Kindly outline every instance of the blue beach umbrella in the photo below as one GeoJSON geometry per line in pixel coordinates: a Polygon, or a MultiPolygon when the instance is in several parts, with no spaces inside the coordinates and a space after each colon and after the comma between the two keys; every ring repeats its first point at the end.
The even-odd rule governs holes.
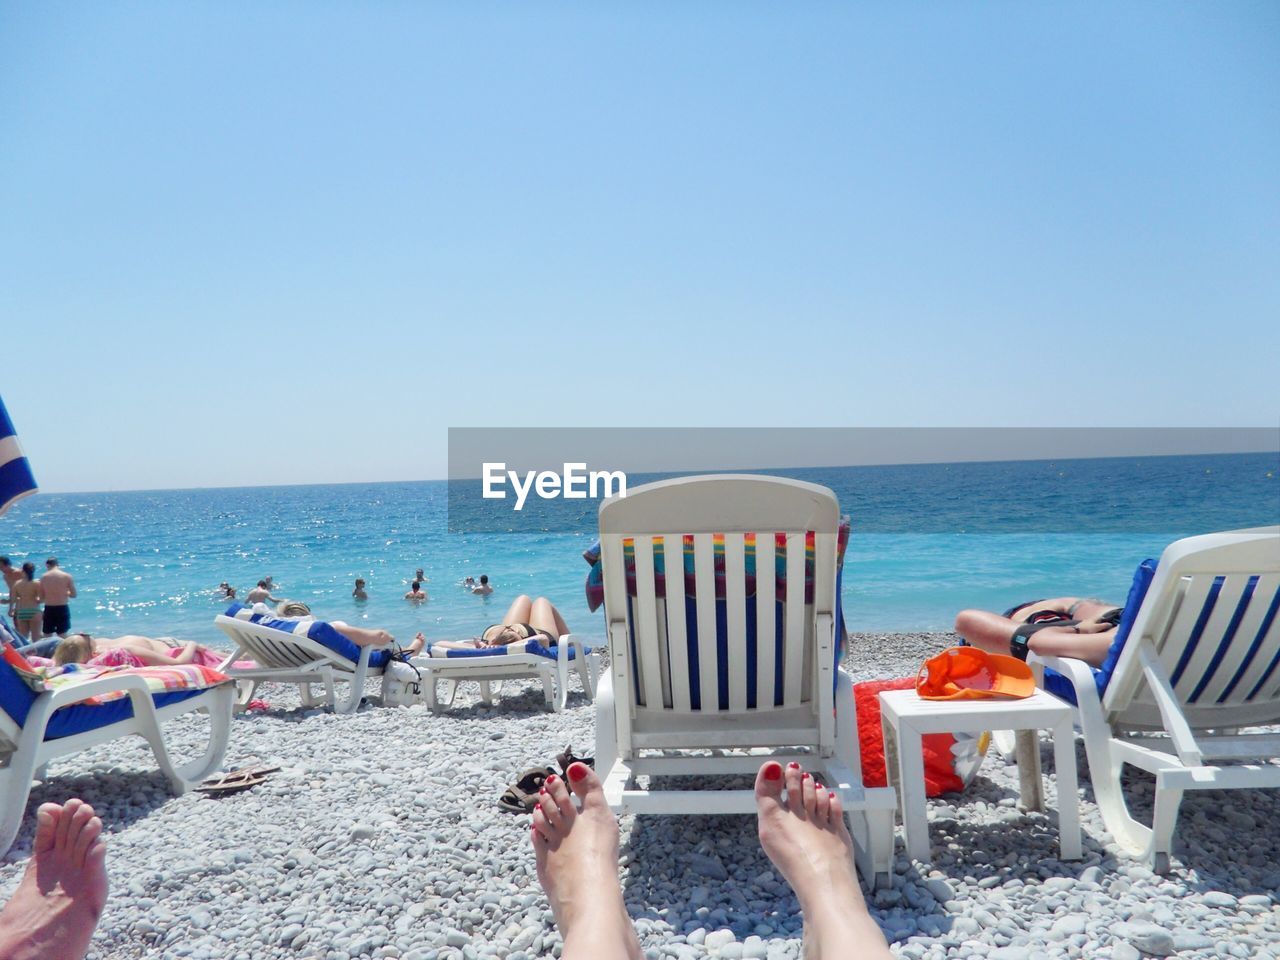
{"type": "Polygon", "coordinates": [[[37,486],[28,461],[21,448],[12,422],[0,397],[0,514],[4,513],[15,501],[37,491],[37,486]]]}

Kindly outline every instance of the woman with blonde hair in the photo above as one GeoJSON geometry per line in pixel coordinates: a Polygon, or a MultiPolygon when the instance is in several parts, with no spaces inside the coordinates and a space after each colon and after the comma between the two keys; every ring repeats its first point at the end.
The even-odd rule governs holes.
{"type": "Polygon", "coordinates": [[[137,635],[128,635],[117,638],[95,638],[82,632],[69,635],[59,642],[53,654],[54,663],[59,666],[70,664],[83,664],[91,666],[167,666],[179,664],[194,664],[216,667],[224,661],[225,657],[193,641],[182,643],[137,635]]]}

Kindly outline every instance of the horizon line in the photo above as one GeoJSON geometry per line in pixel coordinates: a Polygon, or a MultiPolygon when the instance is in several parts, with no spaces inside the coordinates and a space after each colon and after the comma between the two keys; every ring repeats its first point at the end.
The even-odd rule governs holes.
{"type": "MultiPolygon", "coordinates": [[[[807,470],[828,469],[833,470],[909,466],[936,466],[1047,462],[1056,463],[1109,460],[1153,460],[1215,456],[1280,455],[1280,450],[1246,450],[1242,451],[1220,451],[1196,453],[1121,455],[1082,457],[1036,457],[996,459],[896,462],[832,465],[808,465],[781,467],[739,467],[710,470],[687,470],[665,471],[661,470],[629,471],[642,475],[653,474],[677,476],[705,473],[762,472],[773,470],[807,470]]],[[[71,495],[209,491],[214,490],[252,490],[285,489],[299,487],[368,486],[419,483],[478,482],[481,477],[434,477],[436,478],[247,484],[235,484],[179,487],[152,487],[64,490],[36,490],[35,495],[71,495]]]]}

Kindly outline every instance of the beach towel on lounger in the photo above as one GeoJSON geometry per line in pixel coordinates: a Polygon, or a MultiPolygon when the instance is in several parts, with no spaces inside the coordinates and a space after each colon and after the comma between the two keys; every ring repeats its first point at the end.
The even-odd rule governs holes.
{"type": "MultiPolygon", "coordinates": [[[[196,665],[183,665],[121,669],[117,668],[85,668],[76,664],[60,668],[35,668],[16,650],[6,643],[0,661],[0,705],[16,724],[22,725],[36,699],[48,690],[61,689],[105,676],[122,674],[142,676],[156,706],[161,707],[197,696],[206,690],[232,681],[212,668],[196,665]]],[[[111,691],[58,709],[50,717],[45,732],[45,740],[53,740],[96,729],[133,716],[133,705],[127,692],[111,691]]]]}

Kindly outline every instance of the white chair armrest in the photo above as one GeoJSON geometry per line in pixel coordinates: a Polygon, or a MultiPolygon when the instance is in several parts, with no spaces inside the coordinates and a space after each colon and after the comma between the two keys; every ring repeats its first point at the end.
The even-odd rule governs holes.
{"type": "Polygon", "coordinates": [[[83,701],[102,694],[120,691],[135,692],[150,695],[150,688],[142,677],[124,674],[117,674],[112,676],[98,678],[81,683],[57,689],[49,692],[49,701],[51,710],[83,701]]]}

